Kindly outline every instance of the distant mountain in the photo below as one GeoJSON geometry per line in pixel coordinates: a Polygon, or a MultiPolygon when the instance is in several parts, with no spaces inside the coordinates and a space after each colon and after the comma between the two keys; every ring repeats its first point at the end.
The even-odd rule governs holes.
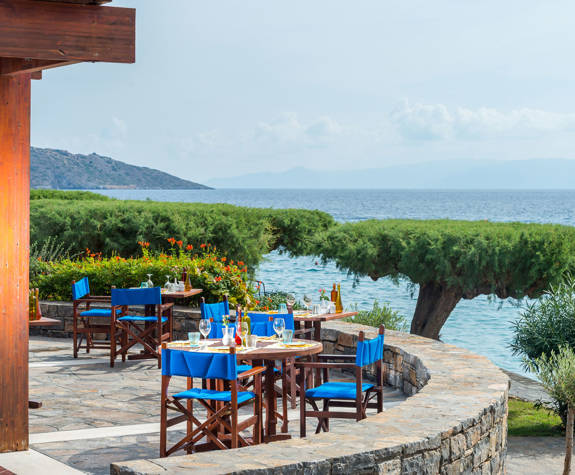
{"type": "Polygon", "coordinates": [[[433,161],[414,164],[392,166],[376,169],[338,170],[318,170],[299,167],[276,173],[256,173],[225,179],[214,179],[207,181],[209,185],[221,188],[341,188],[356,189],[360,188],[393,189],[575,189],[575,160],[563,159],[532,159],[530,160],[457,160],[433,161]]]}
{"type": "Polygon", "coordinates": [[[111,189],[120,188],[143,189],[210,189],[207,186],[182,179],[158,170],[132,165],[93,153],[89,155],[74,154],[61,150],[36,148],[31,147],[31,188],[69,189],[111,189]]]}

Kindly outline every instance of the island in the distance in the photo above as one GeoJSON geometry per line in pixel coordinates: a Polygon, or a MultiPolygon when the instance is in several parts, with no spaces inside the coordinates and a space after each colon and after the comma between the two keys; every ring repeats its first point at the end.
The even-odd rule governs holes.
{"type": "Polygon", "coordinates": [[[63,150],[37,148],[31,147],[31,187],[49,189],[193,189],[211,189],[210,187],[197,183],[179,178],[164,172],[146,167],[130,165],[120,161],[93,153],[89,155],[73,154],[63,150]]]}

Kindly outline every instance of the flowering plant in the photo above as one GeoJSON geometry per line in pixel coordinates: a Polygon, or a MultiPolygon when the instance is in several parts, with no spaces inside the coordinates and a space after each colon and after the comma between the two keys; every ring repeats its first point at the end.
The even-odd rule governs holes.
{"type": "MultiPolygon", "coordinates": [[[[171,238],[167,240],[173,245],[168,253],[154,252],[147,241],[139,242],[143,256],[126,258],[116,255],[104,258],[101,253],[94,253],[87,249],[84,255],[77,259],[66,259],[44,263],[43,272],[35,276],[31,286],[39,288],[42,298],[52,300],[69,300],[71,296],[71,282],[87,276],[89,280],[91,293],[95,295],[109,295],[111,287],[124,288],[139,286],[140,282],[147,280],[146,274],[152,274],[151,278],[156,286],[162,286],[167,276],[179,278],[186,267],[192,287],[204,289],[201,295],[209,302],[221,301],[224,295],[228,296],[230,304],[250,305],[254,302],[253,290],[248,281],[247,266],[241,261],[237,262],[218,255],[217,250],[210,244],[201,245],[198,252],[190,245],[184,246],[183,242],[171,238]]],[[[191,301],[197,301],[199,296],[191,301]]]]}
{"type": "Polygon", "coordinates": [[[325,300],[329,301],[330,300],[330,296],[329,298],[325,289],[319,289],[320,295],[320,300],[325,300]]]}

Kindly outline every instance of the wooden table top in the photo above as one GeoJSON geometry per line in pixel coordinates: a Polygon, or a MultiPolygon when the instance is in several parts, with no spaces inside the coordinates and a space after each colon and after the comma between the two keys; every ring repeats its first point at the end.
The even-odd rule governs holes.
{"type": "Polygon", "coordinates": [[[179,299],[187,298],[192,296],[197,295],[203,292],[203,289],[192,289],[188,291],[168,292],[161,292],[162,298],[179,299]]]}
{"type": "Polygon", "coordinates": [[[326,314],[310,315],[304,316],[306,315],[300,315],[294,314],[294,320],[299,322],[312,321],[317,321],[322,322],[341,319],[357,315],[358,312],[339,312],[341,313],[326,314]]]}
{"type": "Polygon", "coordinates": [[[30,327],[39,326],[55,326],[62,323],[60,320],[48,318],[47,317],[43,317],[37,320],[33,320],[29,321],[29,325],[30,327]]]}
{"type": "MultiPolygon", "coordinates": [[[[304,347],[289,347],[287,348],[277,347],[277,344],[282,342],[279,340],[258,340],[256,349],[252,349],[246,352],[237,353],[238,359],[243,361],[262,360],[281,360],[292,357],[301,356],[307,356],[317,354],[323,352],[323,346],[321,342],[310,340],[294,339],[293,342],[299,342],[312,345],[304,347]]],[[[207,342],[208,346],[223,347],[221,339],[209,339],[200,341],[207,342]]],[[[171,347],[170,350],[189,351],[201,351],[201,349],[183,346],[181,347],[171,347]]]]}

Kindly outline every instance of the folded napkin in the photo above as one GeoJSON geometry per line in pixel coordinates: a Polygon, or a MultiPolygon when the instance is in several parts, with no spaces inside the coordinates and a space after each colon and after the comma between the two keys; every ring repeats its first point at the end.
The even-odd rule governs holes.
{"type": "Polygon", "coordinates": [[[191,346],[189,340],[180,340],[178,341],[167,342],[166,344],[167,348],[189,347],[191,346]]]}

